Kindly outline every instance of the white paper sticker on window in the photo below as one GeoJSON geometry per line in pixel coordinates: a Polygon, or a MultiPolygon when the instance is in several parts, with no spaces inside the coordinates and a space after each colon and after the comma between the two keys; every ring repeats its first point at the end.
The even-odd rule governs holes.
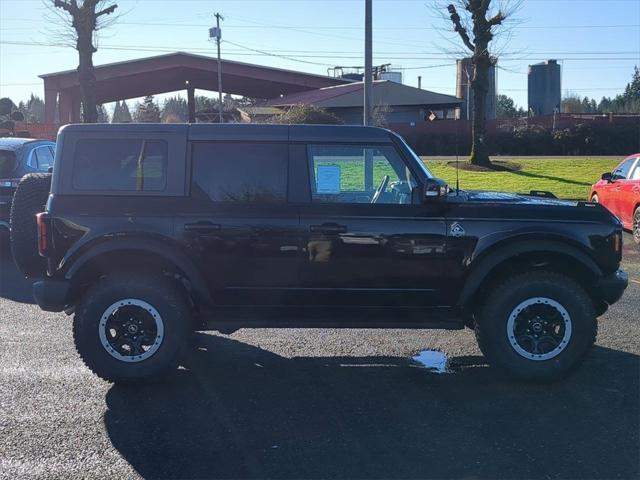
{"type": "Polygon", "coordinates": [[[318,166],[316,175],[317,189],[317,194],[340,194],[340,185],[341,173],[340,166],[332,165],[325,165],[323,166],[318,166]]]}

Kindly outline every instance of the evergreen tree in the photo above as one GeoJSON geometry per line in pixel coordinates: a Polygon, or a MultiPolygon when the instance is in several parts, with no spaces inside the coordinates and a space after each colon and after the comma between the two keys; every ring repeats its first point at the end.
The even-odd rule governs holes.
{"type": "Polygon", "coordinates": [[[634,102],[640,102],[640,69],[635,65],[632,81],[626,86],[623,96],[625,102],[630,104],[634,102]]]}
{"type": "Polygon", "coordinates": [[[187,122],[188,118],[188,109],[187,100],[178,96],[170,97],[165,100],[162,107],[161,118],[162,122],[167,123],[172,123],[187,122]]]}
{"type": "Polygon", "coordinates": [[[116,106],[115,106],[112,119],[112,123],[131,123],[132,119],[127,103],[123,100],[122,102],[116,102],[116,106]]]}
{"type": "Polygon", "coordinates": [[[44,102],[36,95],[32,94],[27,102],[20,101],[18,105],[18,110],[24,115],[25,122],[32,123],[42,123],[44,120],[44,102]]]}
{"type": "Polygon", "coordinates": [[[142,103],[138,103],[135,110],[134,117],[136,122],[141,123],[160,123],[161,120],[160,115],[160,109],[155,101],[153,96],[150,95],[145,97],[142,103]]]}

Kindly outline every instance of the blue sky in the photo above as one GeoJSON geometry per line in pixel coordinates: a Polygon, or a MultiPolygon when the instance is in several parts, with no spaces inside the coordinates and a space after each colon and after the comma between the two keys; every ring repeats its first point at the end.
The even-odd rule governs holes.
{"type": "MultiPolygon", "coordinates": [[[[325,74],[329,65],[362,65],[364,0],[219,0],[215,1],[161,0],[118,0],[120,21],[101,33],[98,52],[94,56],[95,65],[177,51],[215,55],[214,45],[207,40],[207,27],[214,22],[213,13],[218,11],[224,15],[223,38],[230,43],[223,44],[223,57],[235,60],[325,74]],[[276,56],[268,56],[249,49],[267,51],[276,56]]],[[[596,98],[616,95],[630,81],[634,65],[640,65],[640,0],[523,0],[517,19],[499,42],[501,55],[497,90],[514,98],[517,104],[526,106],[527,66],[549,58],[559,58],[563,67],[563,91],[596,98]]],[[[423,88],[449,94],[455,94],[455,47],[448,39],[455,39],[448,30],[450,26],[432,9],[432,0],[374,0],[374,64],[390,63],[404,69],[404,83],[417,86],[417,77],[421,74],[423,88]]],[[[44,0],[0,0],[0,96],[8,96],[17,101],[28,98],[31,92],[44,96],[39,74],[75,68],[78,54],[72,48],[53,45],[61,41],[54,34],[44,0]]]]}

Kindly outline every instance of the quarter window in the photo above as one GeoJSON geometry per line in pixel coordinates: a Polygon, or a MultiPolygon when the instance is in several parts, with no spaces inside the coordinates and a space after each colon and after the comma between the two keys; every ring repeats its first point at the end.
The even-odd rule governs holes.
{"type": "Polygon", "coordinates": [[[203,197],[215,202],[250,203],[285,203],[287,198],[288,152],[287,144],[261,143],[234,143],[220,142],[214,143],[204,142],[194,144],[193,149],[192,193],[193,197],[203,197]]]}
{"type": "Polygon", "coordinates": [[[141,192],[152,191],[163,191],[166,187],[167,175],[168,149],[166,141],[160,140],[128,139],[81,139],[76,144],[74,164],[73,183],[74,188],[80,190],[141,192]]]}
{"type": "Polygon", "coordinates": [[[401,158],[392,146],[318,145],[310,145],[309,149],[312,201],[318,203],[358,203],[403,204],[411,203],[411,193],[416,184],[413,176],[401,158]]]}
{"type": "Polygon", "coordinates": [[[32,152],[31,163],[31,167],[36,169],[39,171],[46,172],[51,167],[53,167],[54,158],[49,146],[42,146],[35,148],[32,152]]]}

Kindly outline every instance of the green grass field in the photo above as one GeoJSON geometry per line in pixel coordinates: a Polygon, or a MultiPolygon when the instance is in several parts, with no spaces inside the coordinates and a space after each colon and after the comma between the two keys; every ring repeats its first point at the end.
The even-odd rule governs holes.
{"type": "MultiPolygon", "coordinates": [[[[460,189],[475,189],[494,190],[512,192],[528,192],[532,190],[539,190],[550,191],[560,198],[566,199],[585,200],[589,194],[590,186],[598,180],[602,173],[611,171],[621,161],[622,157],[493,157],[493,160],[509,161],[520,165],[522,170],[515,172],[478,172],[459,170],[460,189]]],[[[447,181],[451,187],[455,187],[455,168],[447,163],[456,159],[451,157],[421,157],[434,175],[447,181]]],[[[461,163],[467,159],[461,158],[461,163]]]]}

